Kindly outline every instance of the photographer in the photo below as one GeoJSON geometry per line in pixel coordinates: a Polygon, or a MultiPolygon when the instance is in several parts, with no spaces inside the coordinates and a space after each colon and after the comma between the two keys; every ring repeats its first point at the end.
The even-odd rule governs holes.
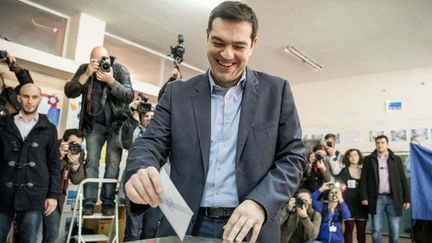
{"type": "Polygon", "coordinates": [[[321,242],[338,243],[343,243],[342,221],[350,218],[351,216],[348,207],[344,201],[340,188],[331,182],[327,182],[322,185],[319,189],[312,193],[312,203],[313,207],[316,211],[321,213],[322,217],[322,222],[317,240],[321,242]],[[319,201],[318,199],[323,193],[328,191],[327,195],[323,194],[329,201],[319,201]]]}
{"type": "MultiPolygon", "coordinates": [[[[110,57],[108,51],[102,47],[97,47],[92,50],[90,57],[90,63],[81,65],[70,82],[66,83],[64,88],[67,98],[74,98],[82,95],[82,103],[80,117],[80,130],[84,132],[87,143],[87,149],[88,155],[85,166],[85,173],[87,178],[98,178],[99,174],[99,162],[102,148],[105,142],[107,142],[106,152],[105,171],[104,178],[118,179],[119,175],[119,165],[121,160],[122,150],[118,143],[118,131],[121,125],[126,118],[124,115],[128,110],[128,105],[133,99],[133,91],[128,70],[123,66],[115,61],[115,57],[110,57]]],[[[111,183],[104,184],[100,195],[102,202],[102,214],[112,216],[115,212],[114,206],[115,192],[116,185],[111,183]]],[[[98,190],[98,183],[89,183],[85,185],[83,215],[92,215],[97,200],[98,190]]]]}
{"type": "Polygon", "coordinates": [[[131,112],[129,117],[122,125],[119,131],[119,139],[121,144],[124,149],[129,149],[135,139],[143,135],[143,134],[147,128],[150,121],[154,114],[154,112],[150,103],[147,103],[148,98],[143,95],[142,93],[138,93],[134,101],[130,104],[130,108],[131,112]]]}
{"type": "Polygon", "coordinates": [[[14,72],[17,79],[20,84],[14,88],[6,86],[5,82],[2,75],[0,73],[0,116],[3,116],[9,114],[13,115],[18,113],[21,108],[17,98],[17,95],[19,92],[20,87],[27,83],[33,83],[33,81],[28,71],[28,70],[21,68],[17,63],[15,58],[6,51],[0,49],[0,61],[5,62],[8,66],[10,71],[14,72]]]}
{"type": "MultiPolygon", "coordinates": [[[[120,143],[124,149],[129,149],[135,140],[143,135],[148,126],[151,119],[154,113],[151,104],[147,103],[147,98],[141,93],[135,92],[136,96],[135,100],[130,105],[131,112],[129,117],[122,125],[119,133],[120,143]]],[[[152,208],[143,213],[136,214],[130,211],[130,202],[126,199],[127,213],[126,226],[125,228],[124,241],[130,241],[142,239],[155,238],[160,215],[160,210],[156,208],[152,208]]],[[[125,178],[123,174],[122,179],[125,178]]],[[[123,180],[121,184],[123,185],[123,180]]]]}
{"type": "Polygon", "coordinates": [[[77,129],[66,129],[61,140],[59,140],[59,144],[61,167],[61,194],[57,208],[52,214],[43,217],[43,238],[42,242],[47,243],[55,242],[58,237],[58,233],[62,209],[67,193],[69,179],[73,184],[77,185],[85,178],[83,164],[85,153],[82,149],[82,145],[84,137],[83,133],[77,129]]]}
{"type": "Polygon", "coordinates": [[[318,189],[325,182],[330,182],[330,174],[328,169],[327,158],[326,153],[322,145],[316,145],[313,149],[313,153],[308,156],[308,163],[304,175],[305,180],[302,187],[312,192],[318,189]]]}
{"type": "Polygon", "coordinates": [[[312,207],[312,203],[311,194],[308,190],[300,189],[297,193],[297,198],[291,198],[286,206],[282,209],[281,214],[281,243],[286,243],[291,242],[293,243],[310,241],[316,239],[318,235],[321,223],[321,214],[315,211],[312,207]]]}
{"type": "Polygon", "coordinates": [[[164,93],[166,88],[168,84],[172,82],[172,81],[179,80],[182,78],[182,74],[178,65],[174,65],[174,67],[171,72],[171,76],[161,88],[158,95],[158,103],[164,93]]]}
{"type": "Polygon", "coordinates": [[[332,134],[326,134],[324,138],[324,143],[323,145],[328,157],[328,162],[331,175],[331,181],[335,183],[335,177],[337,177],[345,166],[343,162],[343,158],[342,153],[341,153],[335,148],[336,144],[336,135],[332,134]]]}

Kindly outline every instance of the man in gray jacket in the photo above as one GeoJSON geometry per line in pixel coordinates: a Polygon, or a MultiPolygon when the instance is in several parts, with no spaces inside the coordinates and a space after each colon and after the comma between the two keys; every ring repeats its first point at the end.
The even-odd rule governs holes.
{"type": "MultiPolygon", "coordinates": [[[[121,125],[126,118],[124,114],[127,112],[129,103],[133,100],[133,91],[128,70],[120,64],[114,61],[114,57],[110,57],[107,50],[102,47],[95,47],[92,51],[90,57],[90,63],[81,65],[70,82],[66,83],[65,88],[65,93],[68,98],[75,98],[82,94],[82,103],[80,117],[80,128],[85,134],[88,155],[85,166],[85,170],[86,178],[98,178],[99,172],[99,163],[101,151],[103,144],[107,141],[106,166],[104,178],[112,178],[117,179],[119,174],[119,165],[121,160],[122,150],[117,141],[118,131],[121,125]]],[[[102,213],[105,215],[114,215],[115,184],[104,184],[102,190],[101,194],[102,206],[102,213]]],[[[84,196],[85,195],[83,215],[92,215],[97,198],[97,184],[86,184],[84,196]]]]}

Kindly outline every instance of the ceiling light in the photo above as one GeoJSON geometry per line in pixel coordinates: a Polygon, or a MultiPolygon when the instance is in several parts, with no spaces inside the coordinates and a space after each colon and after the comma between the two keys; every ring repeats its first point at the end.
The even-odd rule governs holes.
{"type": "Polygon", "coordinates": [[[290,54],[298,59],[302,62],[306,64],[314,70],[317,71],[321,70],[323,67],[323,66],[310,57],[309,57],[297,47],[296,47],[292,45],[289,45],[284,48],[284,52],[290,54]]]}

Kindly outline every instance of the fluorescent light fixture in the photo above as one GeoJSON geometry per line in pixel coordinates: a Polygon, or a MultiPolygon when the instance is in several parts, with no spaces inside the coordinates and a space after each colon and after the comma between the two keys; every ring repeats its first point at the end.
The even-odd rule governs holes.
{"type": "Polygon", "coordinates": [[[284,48],[284,52],[290,54],[301,61],[302,62],[306,64],[314,70],[317,71],[321,70],[323,67],[322,65],[317,62],[313,59],[309,57],[297,47],[292,45],[289,45],[284,48]]]}

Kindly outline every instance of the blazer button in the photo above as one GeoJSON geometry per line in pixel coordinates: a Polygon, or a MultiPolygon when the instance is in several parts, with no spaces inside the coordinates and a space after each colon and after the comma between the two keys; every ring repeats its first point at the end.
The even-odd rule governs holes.
{"type": "Polygon", "coordinates": [[[30,163],[29,161],[29,166],[32,167],[33,167],[37,164],[36,163],[31,161],[30,163]]]}
{"type": "Polygon", "coordinates": [[[14,161],[9,161],[8,164],[8,166],[13,167],[15,167],[16,162],[14,161]]]}
{"type": "Polygon", "coordinates": [[[29,182],[27,183],[27,187],[31,188],[35,185],[33,183],[29,182]]]}
{"type": "Polygon", "coordinates": [[[9,188],[12,188],[13,187],[13,183],[12,182],[9,182],[5,183],[5,186],[9,188]]]}

